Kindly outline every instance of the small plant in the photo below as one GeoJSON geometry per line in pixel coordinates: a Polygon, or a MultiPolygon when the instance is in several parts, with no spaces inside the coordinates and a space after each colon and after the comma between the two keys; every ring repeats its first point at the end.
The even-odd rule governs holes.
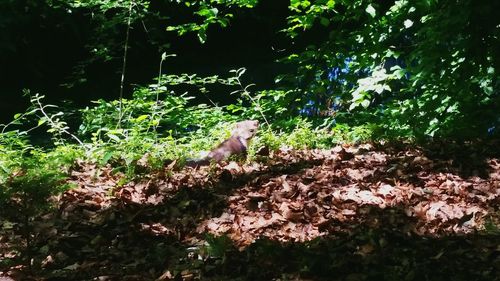
{"type": "MultiPolygon", "coordinates": [[[[47,109],[56,107],[52,105],[43,105],[41,101],[44,97],[37,94],[31,97],[32,106],[24,113],[15,115],[13,120],[7,124],[0,125],[3,129],[0,133],[0,202],[4,204],[11,204],[18,205],[28,215],[33,215],[47,207],[47,198],[61,191],[65,185],[63,181],[75,159],[84,155],[84,145],[75,135],[69,132],[65,122],[60,119],[63,113],[50,114],[47,109]],[[48,151],[35,147],[28,141],[29,132],[48,124],[48,132],[53,135],[54,148],[48,151]],[[36,124],[25,130],[8,130],[14,126],[29,126],[33,117],[38,120],[36,124]],[[80,146],[65,144],[64,135],[72,137],[80,146]]],[[[29,90],[24,92],[29,95],[29,90]]]]}
{"type": "Polygon", "coordinates": [[[65,114],[61,111],[55,113],[51,113],[47,112],[47,109],[52,108],[57,108],[57,106],[48,104],[41,104],[44,96],[39,94],[31,95],[29,90],[25,90],[25,95],[30,96],[30,101],[32,104],[31,108],[29,112],[38,118],[37,128],[45,124],[49,127],[47,132],[53,135],[54,143],[56,145],[65,143],[64,135],[71,137],[74,140],[80,145],[84,147],[83,143],[77,136],[70,132],[66,122],[60,118],[65,114]]]}
{"type": "Polygon", "coordinates": [[[234,249],[234,247],[230,238],[226,236],[225,235],[216,237],[216,236],[207,233],[206,238],[207,244],[205,248],[207,256],[214,258],[220,258],[225,259],[226,253],[230,250],[234,249]]]}

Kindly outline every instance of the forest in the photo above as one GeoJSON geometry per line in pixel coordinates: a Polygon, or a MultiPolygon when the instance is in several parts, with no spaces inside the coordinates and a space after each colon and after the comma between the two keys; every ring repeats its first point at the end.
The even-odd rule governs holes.
{"type": "Polygon", "coordinates": [[[0,281],[27,280],[297,280],[486,280],[500,280],[500,15],[500,1],[492,0],[156,0],[1,0],[0,5],[0,269],[0,281]]]}

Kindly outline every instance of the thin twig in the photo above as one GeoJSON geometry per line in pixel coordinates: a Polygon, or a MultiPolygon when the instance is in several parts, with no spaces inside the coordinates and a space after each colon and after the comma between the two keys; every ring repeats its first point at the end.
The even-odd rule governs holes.
{"type": "Polygon", "coordinates": [[[259,103],[254,100],[253,98],[246,89],[248,86],[244,88],[239,78],[241,77],[238,75],[237,74],[236,79],[242,90],[241,90],[243,94],[247,96],[253,103],[257,105],[258,112],[260,113],[268,127],[269,129],[270,127],[270,125],[262,111],[262,109],[259,103]]]}
{"type": "MultiPolygon", "coordinates": [[[[45,107],[40,103],[40,99],[38,98],[36,98],[40,111],[44,116],[49,123],[50,123],[52,127],[56,128],[58,127],[52,119],[52,118],[48,116],[48,115],[44,110],[45,107]]],[[[73,138],[75,140],[83,147],[85,147],[84,143],[75,135],[70,132],[64,128],[62,126],[59,130],[67,134],[73,138]]]]}
{"type": "Polygon", "coordinates": [[[119,117],[117,125],[118,128],[121,127],[122,111],[123,104],[122,99],[123,101],[123,95],[124,81],[126,68],[127,56],[129,42],[129,38],[131,22],[131,18],[133,1],[131,0],[129,6],[129,13],[127,22],[127,26],[125,42],[124,47],[124,53],[122,67],[122,68],[119,97],[119,117]]]}

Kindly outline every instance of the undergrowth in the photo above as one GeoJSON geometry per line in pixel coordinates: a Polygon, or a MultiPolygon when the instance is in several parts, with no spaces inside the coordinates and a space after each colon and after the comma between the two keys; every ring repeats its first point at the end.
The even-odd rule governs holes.
{"type": "Polygon", "coordinates": [[[209,77],[199,77],[195,75],[165,75],[158,78],[159,83],[137,88],[131,98],[111,101],[99,100],[92,106],[81,109],[81,124],[77,130],[70,128],[64,120],[67,114],[58,106],[44,103],[44,96],[25,91],[32,104],[24,113],[16,114],[11,122],[0,125],[0,204],[22,203],[30,217],[49,207],[48,198],[68,188],[65,181],[76,162],[92,163],[100,166],[111,165],[115,171],[122,171],[129,180],[141,173],[159,170],[175,159],[180,166],[188,159],[198,158],[230,135],[232,123],[246,119],[260,120],[260,130],[250,145],[248,161],[252,161],[257,151],[264,147],[274,150],[284,146],[296,149],[311,148],[328,148],[338,143],[367,141],[372,138],[373,127],[367,126],[350,127],[344,124],[335,124],[334,118],[318,119],[297,115],[288,108],[287,94],[281,91],[250,92],[250,86],[242,86],[240,78],[245,69],[233,70],[234,76],[229,78],[209,77]],[[197,96],[176,93],[175,88],[184,84],[196,88],[201,95],[207,91],[207,85],[220,84],[235,89],[231,94],[239,96],[235,103],[226,106],[210,105],[193,102],[197,96]],[[33,135],[49,133],[51,140],[46,146],[36,146],[30,141],[33,135]]]}

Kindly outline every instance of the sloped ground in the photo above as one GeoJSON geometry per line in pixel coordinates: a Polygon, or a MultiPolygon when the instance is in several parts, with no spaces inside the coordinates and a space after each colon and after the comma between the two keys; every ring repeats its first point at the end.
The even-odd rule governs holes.
{"type": "Polygon", "coordinates": [[[257,162],[243,165],[232,162],[226,165],[174,171],[170,166],[155,174],[148,174],[129,183],[111,169],[82,164],[73,172],[70,181],[78,186],[59,197],[57,210],[35,220],[31,269],[21,263],[8,246],[21,243],[15,223],[3,230],[1,257],[9,263],[1,263],[4,273],[20,279],[36,275],[36,280],[236,280],[500,280],[500,242],[498,229],[500,214],[500,154],[498,145],[459,145],[447,143],[442,145],[436,144],[424,149],[405,145],[389,146],[367,144],[349,147],[336,147],[331,150],[281,150],[259,158],[257,162]]]}

